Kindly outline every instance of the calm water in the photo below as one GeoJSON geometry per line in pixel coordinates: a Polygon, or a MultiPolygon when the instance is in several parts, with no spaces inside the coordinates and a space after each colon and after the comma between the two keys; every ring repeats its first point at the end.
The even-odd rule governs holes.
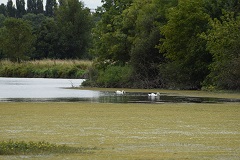
{"type": "Polygon", "coordinates": [[[171,96],[161,92],[161,97],[153,97],[155,98],[148,97],[148,93],[127,93],[124,95],[117,95],[113,92],[105,92],[85,90],[69,89],[73,86],[78,88],[84,80],[82,79],[58,79],[36,78],[0,78],[0,102],[47,102],[51,101],[56,102],[83,102],[106,103],[165,103],[169,102],[178,103],[184,103],[188,102],[195,103],[205,103],[228,102],[240,102],[240,99],[223,99],[203,97],[203,98],[195,97],[191,97],[171,96]]]}
{"type": "Polygon", "coordinates": [[[66,88],[70,88],[73,86],[77,87],[84,81],[81,79],[57,79],[37,78],[0,78],[0,101],[40,101],[58,99],[79,98],[92,98],[99,97],[99,92],[95,91],[80,90],[68,89],[66,88]]]}

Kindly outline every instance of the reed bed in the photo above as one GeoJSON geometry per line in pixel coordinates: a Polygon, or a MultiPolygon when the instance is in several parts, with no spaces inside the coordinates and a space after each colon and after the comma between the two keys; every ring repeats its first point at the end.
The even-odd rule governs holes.
{"type": "MultiPolygon", "coordinates": [[[[110,104],[88,103],[0,103],[0,141],[6,141],[10,139],[14,141],[36,142],[43,141],[59,145],[65,144],[70,147],[99,148],[92,154],[73,153],[67,154],[61,154],[57,153],[49,155],[34,155],[24,156],[24,159],[34,159],[38,160],[43,159],[75,159],[120,160],[124,159],[129,160],[144,160],[148,159],[155,160],[165,159],[168,160],[173,159],[206,160],[210,159],[215,160],[223,159],[240,160],[240,148],[239,144],[240,140],[240,103],[195,104],[190,103],[180,104],[171,103],[161,104],[110,104]]],[[[1,155],[0,159],[6,160],[13,159],[22,159],[21,155],[1,155]]]]}
{"type": "Polygon", "coordinates": [[[84,77],[88,71],[89,68],[91,67],[92,63],[91,61],[83,60],[54,60],[46,59],[44,60],[26,61],[19,63],[14,63],[7,60],[4,60],[0,61],[0,76],[3,77],[18,77],[37,78],[84,78],[84,77]]]}
{"type": "Polygon", "coordinates": [[[55,60],[47,59],[43,59],[45,60],[40,60],[30,61],[27,63],[38,65],[52,66],[55,65],[63,65],[74,66],[78,66],[82,69],[87,69],[92,65],[92,61],[86,60],[61,60],[59,59],[55,60]]]}

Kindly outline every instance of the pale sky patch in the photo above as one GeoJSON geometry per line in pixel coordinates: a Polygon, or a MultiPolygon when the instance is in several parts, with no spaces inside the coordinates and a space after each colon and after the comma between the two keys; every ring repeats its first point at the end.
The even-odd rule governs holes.
{"type": "MultiPolygon", "coordinates": [[[[82,0],[80,1],[84,2],[86,8],[87,7],[91,9],[96,9],[97,7],[102,5],[101,0],[82,0]]],[[[6,5],[8,1],[9,0],[0,0],[0,5],[2,3],[6,5]]],[[[46,1],[47,0],[43,0],[44,7],[45,7],[46,1]]],[[[12,0],[15,5],[16,0],[12,0]]],[[[27,3],[27,0],[25,0],[25,3],[27,3]]]]}

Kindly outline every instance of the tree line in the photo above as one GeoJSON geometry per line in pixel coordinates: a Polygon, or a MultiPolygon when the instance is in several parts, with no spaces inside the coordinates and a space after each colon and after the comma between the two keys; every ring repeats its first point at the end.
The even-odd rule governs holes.
{"type": "Polygon", "coordinates": [[[90,13],[90,10],[84,7],[83,3],[76,0],[61,0],[57,3],[52,3],[52,15],[48,15],[46,10],[39,14],[36,10],[30,12],[29,8],[21,18],[15,16],[13,21],[6,6],[3,14],[1,5],[0,27],[1,27],[0,35],[1,56],[14,59],[10,56],[18,55],[18,59],[29,58],[33,59],[50,58],[66,59],[67,58],[94,58],[94,67],[89,70],[89,80],[85,82],[85,85],[108,87],[154,88],[191,89],[199,89],[203,88],[208,89],[223,89],[240,90],[240,47],[240,17],[239,13],[240,9],[240,2],[236,0],[133,0],[102,0],[103,5],[97,8],[94,14],[90,13]],[[21,36],[26,32],[33,37],[21,36]],[[27,38],[33,43],[24,43],[27,38]],[[18,26],[13,24],[18,22],[18,26]]]}
{"type": "Polygon", "coordinates": [[[12,0],[9,0],[7,5],[1,4],[0,15],[0,58],[7,58],[13,61],[18,61],[32,59],[43,59],[47,58],[54,59],[77,59],[88,58],[87,48],[90,46],[91,38],[91,29],[93,25],[92,15],[89,9],[85,7],[83,3],[76,0],[60,0],[57,4],[56,0],[47,0],[46,2],[45,11],[44,9],[42,0],[27,0],[27,9],[25,9],[25,0],[16,0],[16,8],[13,4],[12,0]]]}
{"type": "MultiPolygon", "coordinates": [[[[2,14],[5,16],[18,18],[22,18],[22,16],[28,13],[41,14],[52,17],[54,14],[54,9],[57,8],[57,4],[56,0],[47,0],[45,6],[46,10],[44,10],[44,7],[43,0],[27,0],[27,3],[24,1],[26,0],[17,0],[15,1],[16,7],[13,3],[13,0],[8,0],[7,4],[6,5],[2,3],[0,7],[0,14],[2,14]],[[26,3],[27,5],[27,9],[26,7],[26,3]]],[[[64,1],[62,0],[59,2],[64,1]]]]}
{"type": "Polygon", "coordinates": [[[227,89],[240,90],[240,59],[239,55],[240,39],[240,18],[239,14],[240,8],[240,1],[236,0],[142,0],[104,0],[104,4],[97,12],[101,19],[93,30],[93,45],[92,52],[97,61],[96,64],[97,72],[92,71],[93,85],[99,85],[109,87],[162,88],[185,89],[199,89],[203,88],[208,89],[227,89]]]}

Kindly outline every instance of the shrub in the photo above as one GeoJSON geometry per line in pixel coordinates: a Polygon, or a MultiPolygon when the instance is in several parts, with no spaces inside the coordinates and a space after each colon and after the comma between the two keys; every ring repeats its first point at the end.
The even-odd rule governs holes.
{"type": "Polygon", "coordinates": [[[205,87],[212,86],[213,86],[218,89],[236,90],[240,90],[240,69],[239,71],[240,65],[240,58],[235,58],[231,60],[227,60],[229,61],[225,63],[220,63],[216,62],[211,65],[211,73],[208,75],[203,84],[205,87]]]}
{"type": "Polygon", "coordinates": [[[97,80],[97,84],[104,87],[125,87],[127,84],[130,78],[131,74],[131,69],[130,67],[126,65],[127,66],[109,66],[104,70],[100,70],[97,80]]]}

